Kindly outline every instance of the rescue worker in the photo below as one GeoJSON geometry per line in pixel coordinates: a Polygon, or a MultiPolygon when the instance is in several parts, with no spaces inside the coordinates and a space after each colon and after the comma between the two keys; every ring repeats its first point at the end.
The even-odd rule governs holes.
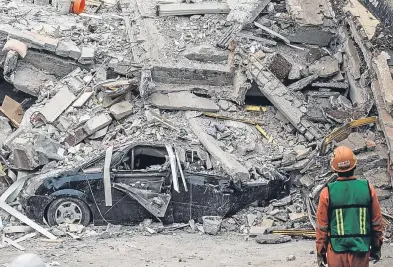
{"type": "Polygon", "coordinates": [[[383,242],[382,235],[382,216],[378,200],[375,189],[367,180],[359,180],[355,178],[354,173],[357,163],[356,157],[350,148],[344,146],[340,146],[335,149],[330,163],[331,167],[339,176],[336,182],[331,183],[321,191],[317,213],[316,245],[317,251],[318,266],[341,267],[368,267],[370,258],[374,258],[377,262],[381,257],[381,247],[383,242]]]}

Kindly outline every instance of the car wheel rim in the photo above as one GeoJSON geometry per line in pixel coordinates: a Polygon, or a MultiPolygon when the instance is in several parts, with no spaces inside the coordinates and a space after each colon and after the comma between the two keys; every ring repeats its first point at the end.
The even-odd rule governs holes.
{"type": "Polygon", "coordinates": [[[81,208],[75,203],[70,201],[68,202],[62,202],[56,210],[55,216],[55,220],[57,224],[64,224],[62,223],[71,224],[80,224],[82,220],[82,213],[81,208]]]}

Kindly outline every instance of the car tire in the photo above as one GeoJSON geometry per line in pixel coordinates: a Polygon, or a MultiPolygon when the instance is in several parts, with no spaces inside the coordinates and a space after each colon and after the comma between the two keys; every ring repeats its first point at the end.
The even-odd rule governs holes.
{"type": "MultiPolygon", "coordinates": [[[[62,219],[66,220],[64,213],[66,212],[71,213],[70,217],[75,216],[69,219],[68,223],[71,223],[80,224],[84,226],[88,226],[91,221],[91,212],[89,208],[85,202],[79,199],[75,198],[65,197],[66,198],[61,198],[53,201],[49,206],[47,212],[47,221],[50,226],[55,226],[61,224],[59,223],[62,219]],[[74,220],[74,222],[71,221],[74,220]]],[[[67,223],[65,220],[64,223],[67,223]]]]}

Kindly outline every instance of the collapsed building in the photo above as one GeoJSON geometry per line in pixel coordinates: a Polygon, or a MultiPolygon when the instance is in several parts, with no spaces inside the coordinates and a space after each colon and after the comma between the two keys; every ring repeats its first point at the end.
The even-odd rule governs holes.
{"type": "Polygon", "coordinates": [[[392,219],[390,162],[392,150],[392,80],[389,54],[379,50],[373,40],[378,22],[357,0],[350,0],[343,6],[332,5],[327,1],[276,0],[198,1],[183,3],[172,1],[123,0],[119,1],[88,2],[85,14],[60,14],[56,7],[40,1],[35,3],[0,1],[0,45],[3,49],[0,53],[2,112],[0,133],[3,194],[0,199],[1,216],[4,224],[12,225],[14,217],[50,238],[57,238],[27,218],[22,213],[37,221],[44,219],[52,226],[67,221],[71,223],[109,222],[125,209],[112,194],[121,192],[136,201],[143,207],[134,221],[172,217],[168,222],[183,222],[208,216],[233,216],[222,221],[223,229],[255,235],[273,231],[312,229],[315,225],[316,202],[323,187],[336,178],[329,168],[330,153],[336,145],[345,145],[354,150],[358,158],[357,175],[376,185],[386,219],[392,219]],[[235,208],[216,198],[218,194],[228,194],[230,189],[245,204],[235,208]],[[77,201],[79,209],[71,208],[70,197],[75,196],[75,192],[92,192],[87,207],[77,201]],[[92,188],[86,177],[89,173],[102,183],[92,188]],[[255,196],[245,185],[262,186],[255,196]],[[89,208],[94,218],[86,219],[82,211],[89,208]],[[215,208],[191,211],[198,205],[215,208]],[[238,212],[253,202],[258,202],[263,206],[253,205],[238,212]],[[197,189],[180,197],[189,188],[197,189]],[[133,147],[122,154],[125,147],[133,147]]]}

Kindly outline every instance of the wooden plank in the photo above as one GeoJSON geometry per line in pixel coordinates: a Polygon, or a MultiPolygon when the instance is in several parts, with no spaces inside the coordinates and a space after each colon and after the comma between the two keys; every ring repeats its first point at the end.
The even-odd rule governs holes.
{"type": "Polygon", "coordinates": [[[79,108],[83,106],[90,98],[92,96],[93,92],[84,92],[73,104],[72,106],[75,107],[79,108]]]}
{"type": "Polygon", "coordinates": [[[6,234],[21,233],[25,233],[33,231],[33,228],[29,226],[6,226],[8,227],[4,227],[3,232],[6,234]]]}
{"type": "Polygon", "coordinates": [[[55,121],[75,100],[76,98],[74,94],[66,87],[62,88],[61,88],[57,94],[49,100],[39,112],[42,115],[46,121],[51,123],[55,121]]]}
{"type": "Polygon", "coordinates": [[[228,4],[214,3],[188,4],[169,4],[157,5],[157,16],[177,16],[205,14],[228,14],[230,11],[228,4]]]}
{"type": "Polygon", "coordinates": [[[0,111],[17,127],[19,127],[23,117],[24,113],[22,106],[17,102],[8,96],[6,95],[3,101],[2,106],[0,106],[0,111]]]}
{"type": "Polygon", "coordinates": [[[28,176],[26,176],[22,178],[17,180],[1,195],[0,200],[0,201],[7,202],[13,202],[19,194],[22,189],[24,184],[28,178],[28,176]]]}
{"type": "Polygon", "coordinates": [[[251,33],[247,33],[239,32],[235,34],[237,35],[235,36],[239,37],[244,38],[257,41],[263,44],[264,45],[268,45],[273,46],[277,45],[277,42],[275,41],[260,37],[255,36],[251,33]]]}
{"type": "Polygon", "coordinates": [[[177,163],[179,170],[181,176],[185,191],[188,192],[188,188],[186,183],[184,175],[181,164],[178,154],[175,148],[175,154],[177,163]]]}
{"type": "Polygon", "coordinates": [[[104,167],[104,184],[105,198],[105,202],[106,206],[112,206],[112,196],[110,176],[110,166],[112,157],[113,147],[113,145],[106,150],[105,162],[104,167]]]}
{"type": "Polygon", "coordinates": [[[52,234],[48,231],[24,215],[7,204],[3,201],[0,201],[0,208],[4,210],[6,212],[13,216],[24,223],[30,226],[45,236],[50,239],[57,239],[57,237],[52,234]]]}
{"type": "Polygon", "coordinates": [[[16,243],[18,243],[34,237],[38,234],[35,232],[31,233],[30,233],[23,236],[13,241],[16,243]]]}
{"type": "Polygon", "coordinates": [[[280,39],[284,41],[286,44],[290,44],[290,40],[278,33],[260,24],[256,22],[254,22],[254,25],[263,30],[274,36],[275,36],[280,39]]]}
{"type": "Polygon", "coordinates": [[[175,153],[174,155],[174,153],[171,145],[167,144],[165,146],[167,150],[171,166],[172,176],[174,190],[180,193],[179,185],[178,180],[176,165],[175,153]]]}
{"type": "Polygon", "coordinates": [[[14,241],[8,238],[4,237],[3,240],[3,241],[8,243],[9,244],[22,251],[26,250],[25,249],[24,247],[18,244],[14,241]]]}

